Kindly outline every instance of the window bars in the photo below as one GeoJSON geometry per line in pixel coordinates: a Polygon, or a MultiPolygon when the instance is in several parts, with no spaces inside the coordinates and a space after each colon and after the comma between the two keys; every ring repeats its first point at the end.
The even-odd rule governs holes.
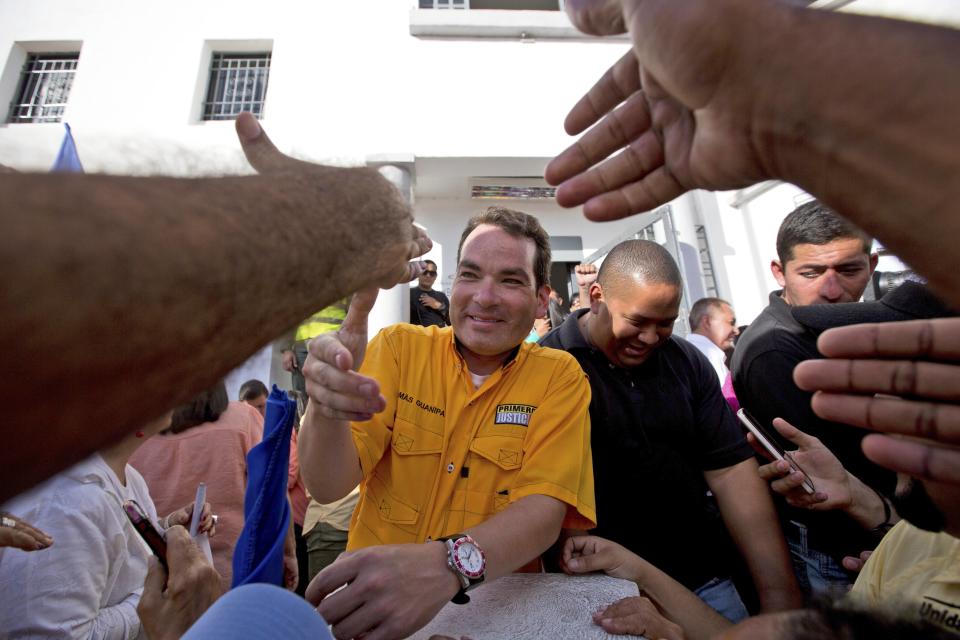
{"type": "Polygon", "coordinates": [[[11,107],[9,122],[18,123],[60,122],[69,97],[79,57],[79,51],[70,53],[43,53],[29,54],[22,70],[18,89],[11,107]]]}
{"type": "Polygon", "coordinates": [[[213,53],[208,88],[206,99],[203,105],[202,120],[233,120],[241,111],[249,111],[259,119],[262,115],[268,83],[271,53],[213,53]]]}

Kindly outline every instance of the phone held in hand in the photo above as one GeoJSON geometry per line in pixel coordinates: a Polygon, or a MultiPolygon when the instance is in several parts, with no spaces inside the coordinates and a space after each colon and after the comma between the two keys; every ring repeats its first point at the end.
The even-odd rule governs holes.
{"type": "Polygon", "coordinates": [[[168,570],[167,559],[167,548],[165,540],[162,534],[157,530],[141,507],[135,501],[126,501],[123,505],[124,510],[134,527],[163,566],[165,570],[168,570]]]}
{"type": "Polygon", "coordinates": [[[790,453],[780,448],[772,434],[762,427],[758,421],[742,408],[737,412],[737,416],[746,429],[750,431],[766,451],[776,460],[786,460],[790,466],[791,472],[797,471],[803,474],[804,478],[802,485],[804,490],[811,495],[815,493],[815,486],[806,473],[794,460],[790,453]]]}

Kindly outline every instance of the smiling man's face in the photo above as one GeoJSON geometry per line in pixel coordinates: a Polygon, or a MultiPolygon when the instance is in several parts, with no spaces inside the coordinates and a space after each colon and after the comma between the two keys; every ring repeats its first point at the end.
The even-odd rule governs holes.
{"type": "Polygon", "coordinates": [[[503,358],[528,335],[535,319],[545,314],[548,301],[549,289],[546,285],[537,288],[534,272],[535,245],[531,239],[514,236],[497,226],[482,223],[464,240],[450,299],[450,315],[455,334],[460,342],[462,353],[472,372],[481,373],[482,366],[476,366],[480,360],[492,362],[503,358]]]}

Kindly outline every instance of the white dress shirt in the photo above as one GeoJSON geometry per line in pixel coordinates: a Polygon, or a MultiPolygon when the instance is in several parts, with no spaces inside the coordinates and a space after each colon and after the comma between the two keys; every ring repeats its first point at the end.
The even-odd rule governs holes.
{"type": "Polygon", "coordinates": [[[723,385],[729,372],[725,362],[726,356],[725,352],[716,345],[708,338],[700,334],[690,333],[685,337],[688,341],[699,349],[706,357],[716,372],[721,386],[723,385]]]}
{"type": "Polygon", "coordinates": [[[135,500],[155,523],[157,517],[147,486],[140,474],[127,464],[125,487],[97,453],[93,456],[4,505],[4,509],[51,535],[55,543],[47,549],[29,552],[13,548],[0,549],[0,628],[5,636],[21,638],[87,638],[129,640],[142,636],[141,627],[136,610],[143,587],[150,551],[131,524],[121,506],[124,500],[135,500]]]}

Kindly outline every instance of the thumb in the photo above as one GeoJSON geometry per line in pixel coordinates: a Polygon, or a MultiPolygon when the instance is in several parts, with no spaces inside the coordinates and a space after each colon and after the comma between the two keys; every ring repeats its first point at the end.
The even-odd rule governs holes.
{"type": "Polygon", "coordinates": [[[584,555],[571,558],[566,562],[567,567],[574,573],[587,573],[606,570],[609,563],[605,557],[607,554],[603,551],[588,555],[584,555]]]}
{"type": "Polygon", "coordinates": [[[777,432],[791,442],[802,448],[808,446],[812,443],[813,438],[805,433],[801,431],[785,420],[781,418],[775,418],[772,423],[777,432]]]}
{"type": "Polygon", "coordinates": [[[340,329],[353,333],[361,333],[366,334],[368,316],[378,298],[379,288],[375,287],[369,287],[356,292],[351,298],[347,314],[340,329]]]}

